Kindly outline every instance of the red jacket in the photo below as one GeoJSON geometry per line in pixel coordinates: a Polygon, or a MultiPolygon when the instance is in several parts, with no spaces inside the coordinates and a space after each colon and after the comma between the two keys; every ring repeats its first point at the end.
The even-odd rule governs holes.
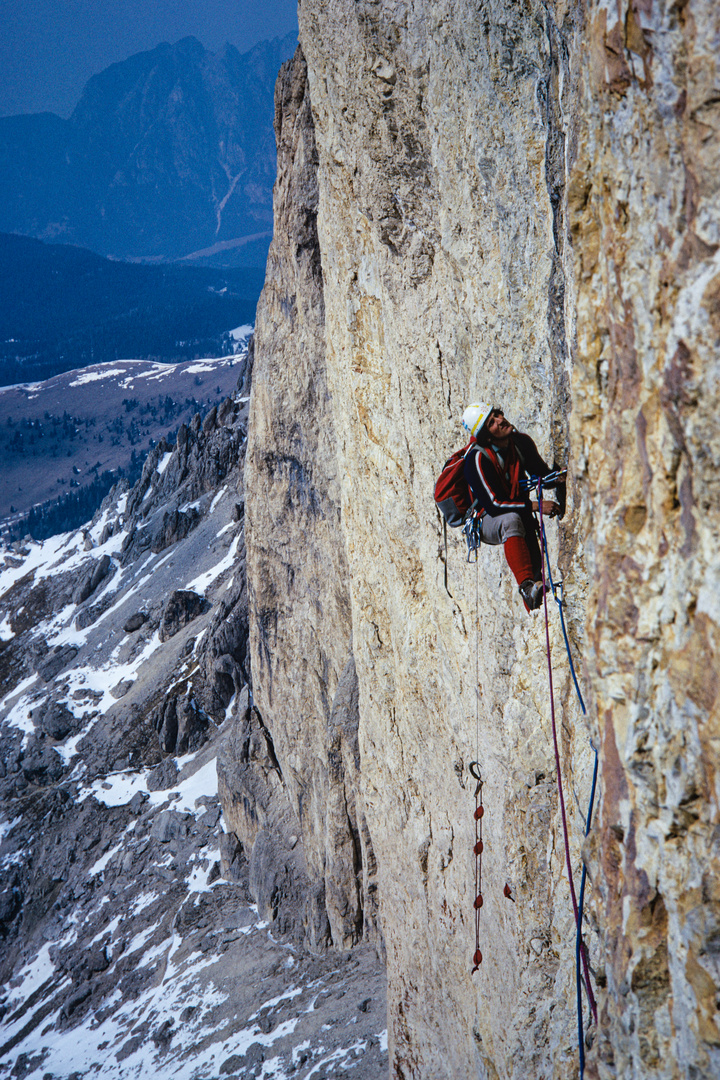
{"type": "Polygon", "coordinates": [[[528,476],[545,476],[551,471],[540,455],[531,437],[514,430],[505,451],[500,451],[505,462],[501,462],[494,447],[479,448],[467,454],[464,465],[465,475],[474,497],[478,500],[483,511],[493,516],[510,512],[522,513],[530,510],[530,495],[520,490],[520,480],[528,476]]]}

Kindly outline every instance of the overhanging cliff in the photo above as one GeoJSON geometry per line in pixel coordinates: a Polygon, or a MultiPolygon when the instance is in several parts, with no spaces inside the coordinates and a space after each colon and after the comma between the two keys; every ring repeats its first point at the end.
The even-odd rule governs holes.
{"type": "Polygon", "coordinates": [[[459,541],[450,544],[451,599],[444,591],[441,534],[429,493],[440,464],[461,439],[459,416],[472,398],[498,401],[518,427],[532,432],[544,456],[570,467],[568,513],[550,532],[551,559],[562,573],[569,628],[591,711],[586,722],[575,701],[558,623],[550,625],[573,864],[579,868],[595,741],[601,755],[601,807],[585,851],[592,879],[585,925],[601,1019],[588,1055],[587,1076],[713,1076],[717,1071],[717,868],[714,860],[717,636],[716,475],[718,218],[717,177],[718,16],[707,2],[604,5],[302,1],[300,11],[302,50],[277,84],[278,173],[275,236],[258,323],[246,477],[248,564],[254,692],[303,839],[310,900],[304,918],[309,939],[347,947],[374,923],[376,886],[388,965],[390,1050],[393,1076],[566,1077],[577,1072],[573,914],[564,864],[541,617],[526,616],[499,551],[484,549],[477,568],[465,566],[459,541]],[[485,778],[483,964],[473,976],[473,758],[485,778]]]}

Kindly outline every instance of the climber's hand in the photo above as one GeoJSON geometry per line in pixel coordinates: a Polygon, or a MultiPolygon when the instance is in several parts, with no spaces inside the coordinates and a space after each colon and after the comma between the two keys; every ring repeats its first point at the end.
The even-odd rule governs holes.
{"type": "MultiPolygon", "coordinates": [[[[542,501],[542,513],[543,517],[554,517],[560,515],[560,506],[555,502],[550,500],[544,499],[542,501]]],[[[533,501],[531,504],[533,511],[538,511],[540,507],[537,501],[533,501]]]]}

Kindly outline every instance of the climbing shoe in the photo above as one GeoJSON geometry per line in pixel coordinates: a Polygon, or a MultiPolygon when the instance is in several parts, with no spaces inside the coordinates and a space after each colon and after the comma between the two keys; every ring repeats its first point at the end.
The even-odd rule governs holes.
{"type": "Polygon", "coordinates": [[[543,591],[543,586],[541,581],[535,581],[528,579],[519,586],[519,591],[528,611],[537,609],[542,605],[543,591]]]}

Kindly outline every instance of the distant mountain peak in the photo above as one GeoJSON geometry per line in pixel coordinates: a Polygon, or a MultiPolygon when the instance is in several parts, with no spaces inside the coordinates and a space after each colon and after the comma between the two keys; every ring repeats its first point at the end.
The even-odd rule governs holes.
{"type": "MultiPolygon", "coordinates": [[[[229,42],[215,54],[191,36],[138,53],[90,78],[70,119],[33,116],[0,119],[0,230],[80,245],[110,257],[176,259],[227,242],[269,233],[272,227],[272,190],[275,174],[274,85],[281,63],[295,52],[295,34],[260,43],[242,55],[229,42]]],[[[268,240],[252,240],[231,249],[244,265],[264,266],[268,240]]]]}

